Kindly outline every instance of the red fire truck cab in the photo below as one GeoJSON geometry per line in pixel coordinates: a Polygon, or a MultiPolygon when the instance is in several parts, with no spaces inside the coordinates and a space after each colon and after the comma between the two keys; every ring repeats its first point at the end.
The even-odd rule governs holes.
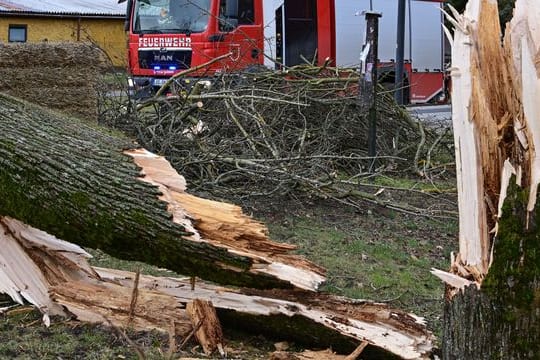
{"type": "Polygon", "coordinates": [[[148,90],[161,86],[173,75],[184,70],[197,67],[225,54],[231,55],[191,73],[190,77],[212,76],[223,71],[229,72],[264,65],[271,68],[294,65],[312,60],[321,63],[330,58],[336,66],[357,67],[363,39],[362,35],[365,25],[361,16],[357,16],[363,9],[354,7],[353,1],[344,0],[127,0],[127,14],[126,29],[129,33],[128,48],[128,68],[130,85],[137,91],[148,90]]]}

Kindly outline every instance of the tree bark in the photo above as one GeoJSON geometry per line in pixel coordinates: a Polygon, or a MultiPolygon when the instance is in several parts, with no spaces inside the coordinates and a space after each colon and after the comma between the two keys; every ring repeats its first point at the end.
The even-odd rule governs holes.
{"type": "Polygon", "coordinates": [[[450,20],[455,28],[452,44],[453,114],[460,209],[460,240],[459,253],[452,256],[451,274],[434,271],[447,285],[443,335],[443,359],[537,359],[540,353],[540,268],[539,215],[537,189],[540,182],[540,76],[539,66],[540,32],[538,28],[540,9],[534,0],[517,0],[513,20],[508,24],[503,42],[498,20],[497,2],[489,0],[470,0],[463,15],[455,14],[450,20]]]}
{"type": "Polygon", "coordinates": [[[504,215],[499,222],[499,233],[495,243],[494,261],[479,291],[476,286],[470,286],[445,303],[443,350],[444,359],[536,359],[540,353],[540,244],[538,240],[538,212],[532,215],[535,219],[527,218],[527,205],[524,200],[527,196],[515,186],[511,186],[503,211],[504,215]]]}
{"type": "Polygon", "coordinates": [[[197,198],[185,193],[185,180],[162,158],[149,153],[119,135],[4,95],[0,96],[0,216],[10,216],[67,241],[91,248],[99,248],[111,255],[125,260],[137,260],[169,269],[185,275],[196,276],[220,283],[259,288],[290,288],[296,286],[310,290],[316,289],[324,280],[322,269],[298,256],[288,254],[294,247],[269,241],[265,226],[244,215],[237,206],[197,198]]]}

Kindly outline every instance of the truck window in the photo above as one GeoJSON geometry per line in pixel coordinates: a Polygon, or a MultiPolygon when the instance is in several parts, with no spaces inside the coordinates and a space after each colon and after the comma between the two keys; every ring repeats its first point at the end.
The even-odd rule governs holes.
{"type": "Polygon", "coordinates": [[[254,0],[238,0],[238,18],[234,19],[228,19],[225,15],[226,4],[226,0],[220,0],[220,31],[230,31],[238,25],[250,25],[254,24],[255,15],[254,12],[254,0]]]}
{"type": "Polygon", "coordinates": [[[239,15],[238,24],[241,25],[247,25],[254,24],[254,0],[239,0],[238,5],[239,9],[238,13],[239,15]]]}
{"type": "Polygon", "coordinates": [[[135,7],[133,29],[135,33],[186,33],[203,32],[207,27],[210,18],[209,14],[210,0],[136,0],[135,7]]]}

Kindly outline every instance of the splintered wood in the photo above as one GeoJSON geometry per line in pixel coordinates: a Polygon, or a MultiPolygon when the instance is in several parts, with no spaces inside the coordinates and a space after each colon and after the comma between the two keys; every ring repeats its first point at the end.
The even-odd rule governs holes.
{"type": "Polygon", "coordinates": [[[187,304],[186,311],[190,318],[196,338],[203,348],[205,354],[209,355],[218,350],[222,356],[226,356],[223,350],[223,335],[220,322],[217,316],[215,309],[210,301],[198,299],[195,299],[187,304]]]}
{"type": "Polygon", "coordinates": [[[52,300],[68,309],[71,314],[75,315],[78,320],[92,323],[111,324],[120,328],[130,327],[140,330],[156,330],[167,333],[171,328],[171,324],[174,324],[175,336],[186,336],[192,329],[192,324],[184,309],[185,305],[171,297],[150,290],[140,289],[138,295],[137,303],[132,312],[130,306],[132,298],[132,288],[98,280],[95,281],[79,281],[67,282],[50,288],[52,300]]]}
{"type": "Polygon", "coordinates": [[[25,225],[17,220],[5,217],[0,217],[0,285],[0,293],[4,293],[20,304],[27,300],[37,307],[44,315],[44,323],[49,324],[49,315],[65,315],[62,306],[52,301],[49,296],[48,292],[51,285],[63,283],[72,280],[97,277],[96,273],[88,264],[85,259],[91,257],[87,252],[75,245],[59,240],[44,232],[25,225]]]}
{"type": "Polygon", "coordinates": [[[470,0],[463,15],[452,9],[452,15],[446,16],[454,28],[454,36],[447,31],[452,47],[452,98],[459,206],[459,253],[452,256],[451,275],[438,270],[433,273],[452,286],[460,288],[470,281],[481,284],[493,261],[493,245],[498,229],[498,220],[502,214],[502,207],[511,179],[519,186],[529,189],[528,211],[532,211],[535,206],[540,175],[540,115],[540,33],[538,27],[540,20],[540,9],[534,0],[516,0],[513,21],[507,24],[503,43],[499,20],[497,2],[490,0],[470,0]],[[461,282],[456,276],[464,278],[461,282]]]}
{"type": "Polygon", "coordinates": [[[325,279],[324,274],[326,270],[300,257],[289,253],[295,246],[273,242],[268,237],[268,230],[263,224],[245,215],[239,206],[231,204],[204,199],[186,193],[186,184],[184,178],[176,172],[165,158],[151,153],[143,149],[125,151],[125,153],[134,159],[135,163],[141,167],[142,180],[153,184],[159,187],[162,193],[161,199],[166,202],[175,222],[181,224],[193,234],[189,238],[194,241],[208,242],[227,249],[230,253],[252,258],[254,263],[250,272],[270,275],[289,282],[297,287],[308,290],[316,290],[325,279]]]}
{"type": "MultiPolygon", "coordinates": [[[[269,319],[258,326],[263,327],[264,323],[275,324],[275,320],[270,321],[271,317],[288,317],[291,322],[298,321],[304,323],[302,331],[308,336],[321,342],[326,340],[315,336],[319,332],[322,326],[352,339],[365,340],[373,345],[405,358],[421,358],[431,350],[433,337],[426,329],[422,319],[379,303],[367,301],[358,301],[321,294],[306,292],[279,290],[259,290],[247,289],[235,290],[198,282],[195,291],[191,291],[189,281],[170,278],[158,278],[150,276],[141,276],[140,288],[160,291],[187,303],[196,299],[211,299],[213,306],[219,309],[236,311],[255,322],[262,317],[269,319]]],[[[134,274],[124,271],[96,268],[101,278],[127,285],[133,281],[134,274]]],[[[270,330],[280,333],[279,328],[270,330]]]]}
{"type": "Polygon", "coordinates": [[[63,116],[0,93],[0,156],[2,163],[0,174],[0,212],[2,216],[10,216],[70,242],[91,248],[99,248],[107,254],[127,261],[140,261],[180,273],[224,284],[261,288],[289,288],[300,287],[314,292],[325,279],[323,270],[300,256],[292,254],[291,247],[277,244],[268,239],[264,225],[252,220],[233,205],[201,201],[211,218],[183,206],[173,195],[185,193],[185,181],[164,158],[136,148],[128,139],[72,118],[63,116]]]}

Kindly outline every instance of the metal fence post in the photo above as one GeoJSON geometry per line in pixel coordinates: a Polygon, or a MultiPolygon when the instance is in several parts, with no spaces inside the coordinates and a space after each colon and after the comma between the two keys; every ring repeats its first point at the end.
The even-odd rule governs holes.
{"type": "Polygon", "coordinates": [[[404,81],[403,82],[404,66],[404,54],[405,32],[406,4],[406,0],[398,0],[397,29],[396,60],[395,83],[395,99],[398,105],[404,105],[403,91],[404,81]]]}

